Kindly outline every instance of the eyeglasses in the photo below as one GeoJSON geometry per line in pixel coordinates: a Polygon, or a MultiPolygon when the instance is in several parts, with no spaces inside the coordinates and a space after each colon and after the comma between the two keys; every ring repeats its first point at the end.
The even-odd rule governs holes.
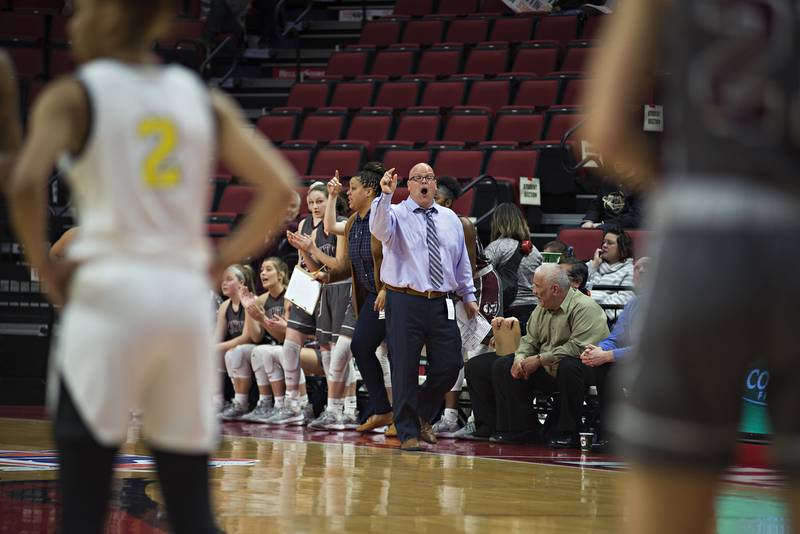
{"type": "Polygon", "coordinates": [[[416,182],[422,183],[435,181],[436,179],[435,175],[426,175],[422,176],[416,175],[418,176],[413,176],[409,177],[410,180],[416,182]]]}

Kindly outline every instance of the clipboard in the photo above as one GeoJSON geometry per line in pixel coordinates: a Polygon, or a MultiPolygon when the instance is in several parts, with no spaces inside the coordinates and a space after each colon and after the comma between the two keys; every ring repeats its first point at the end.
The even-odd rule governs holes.
{"type": "Polygon", "coordinates": [[[313,275],[299,266],[295,266],[293,273],[286,291],[285,298],[303,310],[310,315],[314,315],[317,304],[320,296],[322,284],[313,278],[313,275]]]}

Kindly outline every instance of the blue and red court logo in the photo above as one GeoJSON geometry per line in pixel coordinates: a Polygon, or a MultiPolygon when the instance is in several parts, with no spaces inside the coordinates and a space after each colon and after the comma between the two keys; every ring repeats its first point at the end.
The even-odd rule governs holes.
{"type": "MultiPolygon", "coordinates": [[[[0,472],[37,471],[52,471],[58,469],[58,456],[56,451],[48,450],[28,451],[0,450],[0,472]]],[[[117,454],[114,470],[125,471],[156,472],[154,457],[144,455],[128,454],[117,454]]],[[[209,462],[210,468],[217,468],[230,466],[243,467],[256,465],[257,460],[243,459],[228,459],[212,458],[209,462]]]]}

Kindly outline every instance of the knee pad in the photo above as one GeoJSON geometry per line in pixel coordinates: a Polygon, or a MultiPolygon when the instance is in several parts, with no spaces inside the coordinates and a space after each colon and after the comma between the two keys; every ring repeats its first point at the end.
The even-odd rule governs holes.
{"type": "Polygon", "coordinates": [[[391,385],[391,370],[390,361],[388,355],[388,348],[385,340],[376,350],[376,355],[381,366],[383,373],[384,382],[389,388],[391,385]]]}
{"type": "Polygon", "coordinates": [[[301,370],[300,355],[301,348],[299,344],[288,340],[284,342],[280,358],[280,362],[284,372],[287,385],[293,386],[300,383],[301,370]]]}
{"type": "Polygon", "coordinates": [[[328,374],[329,379],[333,382],[341,383],[346,381],[350,374],[349,370],[352,365],[352,354],[350,350],[350,339],[346,337],[340,336],[331,353],[331,359],[330,368],[328,374]]]}
{"type": "Polygon", "coordinates": [[[324,350],[320,350],[321,357],[323,370],[326,377],[328,377],[331,369],[331,357],[332,353],[331,350],[326,350],[322,349],[324,350]]]}
{"type": "Polygon", "coordinates": [[[251,371],[249,363],[249,358],[246,358],[246,352],[252,349],[246,345],[240,345],[226,352],[225,357],[226,369],[230,378],[249,378],[251,371]]]}
{"type": "Polygon", "coordinates": [[[258,359],[263,368],[265,374],[268,378],[269,382],[279,382],[284,380],[284,372],[280,361],[283,348],[278,345],[264,345],[258,347],[253,352],[253,358],[258,359]]]}

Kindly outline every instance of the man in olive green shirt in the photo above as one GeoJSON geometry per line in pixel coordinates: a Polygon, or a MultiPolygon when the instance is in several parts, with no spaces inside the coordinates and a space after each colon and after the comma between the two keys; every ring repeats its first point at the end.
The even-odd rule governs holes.
{"type": "MultiPolygon", "coordinates": [[[[609,332],[604,312],[597,303],[570,286],[568,275],[555,264],[542,264],[533,275],[533,290],[540,303],[529,319],[526,335],[521,338],[514,354],[505,355],[492,353],[473,358],[467,365],[466,374],[476,420],[476,437],[484,437],[488,432],[496,442],[518,442],[538,437],[539,422],[532,408],[532,396],[535,391],[558,391],[560,395],[558,417],[555,427],[556,435],[550,445],[557,447],[576,447],[581,408],[588,385],[593,383],[593,370],[580,361],[580,354],[587,345],[596,343],[608,336],[609,332]]],[[[518,327],[514,318],[498,319],[493,324],[499,348],[518,327]]]]}

